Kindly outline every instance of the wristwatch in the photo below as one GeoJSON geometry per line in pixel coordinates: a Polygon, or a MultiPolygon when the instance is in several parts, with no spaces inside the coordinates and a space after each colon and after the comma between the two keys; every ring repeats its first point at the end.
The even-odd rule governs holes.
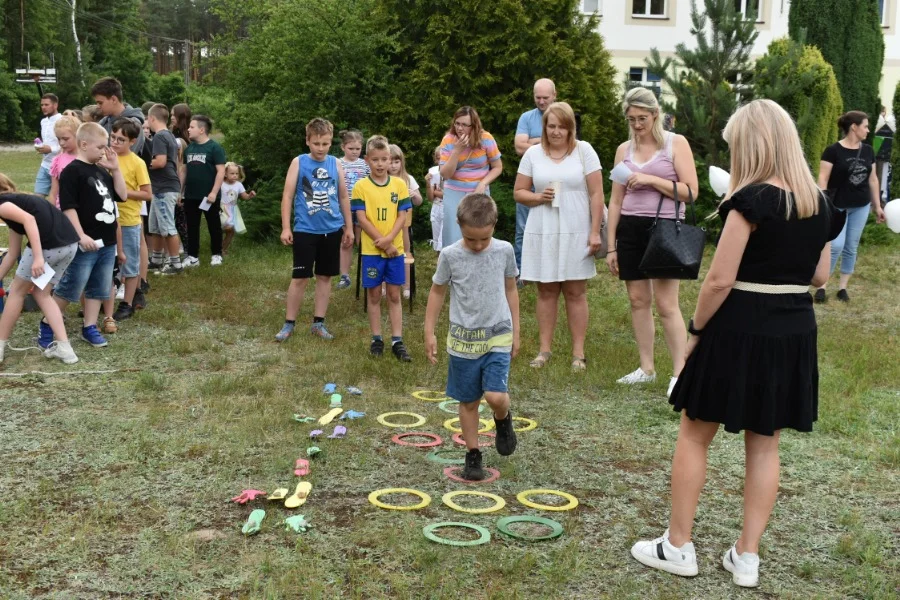
{"type": "Polygon", "coordinates": [[[693,319],[690,319],[689,322],[688,327],[687,329],[689,334],[695,336],[699,336],[702,334],[703,330],[698,330],[694,327],[694,323],[693,319]]]}

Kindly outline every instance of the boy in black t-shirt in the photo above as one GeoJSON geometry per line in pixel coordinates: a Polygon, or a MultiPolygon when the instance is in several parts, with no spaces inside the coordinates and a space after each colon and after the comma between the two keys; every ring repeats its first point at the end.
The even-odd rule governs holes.
{"type": "MultiPolygon", "coordinates": [[[[78,157],[62,171],[59,180],[59,192],[60,208],[69,219],[79,236],[79,249],[55,291],[54,298],[63,312],[70,302],[78,302],[83,292],[85,297],[82,338],[96,348],[108,345],[96,325],[102,302],[109,297],[117,251],[117,225],[115,203],[127,199],[127,187],[119,167],[117,155],[107,145],[107,133],[99,124],[85,123],[80,126],[76,135],[78,157]]],[[[41,344],[47,341],[43,321],[41,327],[41,344]]]]}

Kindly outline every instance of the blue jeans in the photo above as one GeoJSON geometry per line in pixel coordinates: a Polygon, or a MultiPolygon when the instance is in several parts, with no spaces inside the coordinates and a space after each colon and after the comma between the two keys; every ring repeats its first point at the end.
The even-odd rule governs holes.
{"type": "Polygon", "coordinates": [[[841,275],[853,274],[857,255],[858,247],[862,232],[867,221],[871,205],[867,204],[863,207],[840,209],[846,213],[846,222],[841,232],[831,245],[831,268],[829,273],[833,272],[839,255],[841,258],[841,275]]]}
{"type": "Polygon", "coordinates": [[[516,207],[516,227],[514,249],[516,263],[521,273],[521,257],[524,234],[530,209],[531,208],[517,202],[516,207]]]}
{"type": "Polygon", "coordinates": [[[82,293],[89,299],[104,300],[108,299],[113,279],[113,273],[117,252],[116,243],[105,246],[94,252],[84,252],[79,248],[53,293],[71,303],[77,303],[82,293]]]}

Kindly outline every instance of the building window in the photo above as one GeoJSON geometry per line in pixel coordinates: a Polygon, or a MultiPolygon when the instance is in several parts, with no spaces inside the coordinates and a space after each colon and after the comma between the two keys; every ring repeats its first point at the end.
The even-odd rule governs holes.
{"type": "Polygon", "coordinates": [[[662,90],[661,85],[661,77],[643,67],[631,67],[629,71],[628,80],[628,84],[629,88],[638,87],[644,87],[652,90],[658,98],[662,90]]]}
{"type": "Polygon", "coordinates": [[[601,11],[600,0],[582,0],[582,12],[586,14],[600,13],[601,11]]]}
{"type": "Polygon", "coordinates": [[[653,17],[658,18],[666,16],[666,0],[633,0],[633,5],[632,16],[637,17],[653,17]]]}
{"type": "Polygon", "coordinates": [[[890,27],[888,9],[888,0],[879,0],[879,12],[881,19],[881,23],[882,27],[890,27]]]}
{"type": "Polygon", "coordinates": [[[749,17],[752,13],[757,21],[761,21],[760,10],[760,0],[734,0],[736,12],[743,14],[745,18],[749,17]]]}
{"type": "Polygon", "coordinates": [[[738,72],[736,71],[729,74],[725,79],[731,84],[736,96],[736,101],[739,103],[753,99],[753,72],[738,72]]]}

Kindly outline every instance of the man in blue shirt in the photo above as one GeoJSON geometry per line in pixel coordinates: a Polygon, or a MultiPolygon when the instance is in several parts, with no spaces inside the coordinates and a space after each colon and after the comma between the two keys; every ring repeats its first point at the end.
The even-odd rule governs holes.
{"type": "MultiPolygon", "coordinates": [[[[530,147],[541,143],[543,113],[549,105],[556,101],[556,90],[555,85],[551,79],[541,78],[534,85],[534,100],[536,108],[523,113],[518,121],[514,142],[516,153],[521,157],[530,147]]],[[[529,211],[528,207],[521,204],[516,204],[516,230],[514,247],[517,266],[521,269],[521,258],[522,244],[529,211]]]]}

